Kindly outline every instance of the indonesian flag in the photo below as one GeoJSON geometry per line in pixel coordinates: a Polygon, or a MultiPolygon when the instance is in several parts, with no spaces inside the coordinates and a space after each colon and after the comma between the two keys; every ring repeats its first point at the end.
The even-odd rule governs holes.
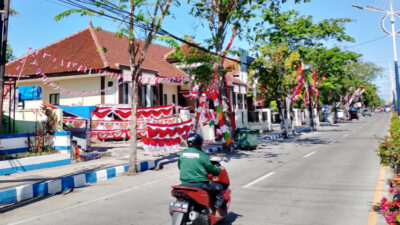
{"type": "Polygon", "coordinates": [[[351,105],[352,101],[358,96],[361,91],[361,87],[359,87],[353,94],[349,100],[348,105],[351,105]]]}
{"type": "Polygon", "coordinates": [[[292,103],[293,103],[297,100],[298,96],[301,92],[302,87],[304,78],[304,75],[302,73],[304,70],[304,65],[305,64],[301,63],[297,71],[297,77],[298,83],[294,88],[292,96],[292,103]]]}
{"type": "Polygon", "coordinates": [[[318,75],[318,71],[316,69],[313,73],[312,78],[314,82],[313,83],[311,86],[311,96],[314,96],[316,85],[318,75]]]}
{"type": "Polygon", "coordinates": [[[357,96],[357,98],[360,97],[365,90],[365,88],[363,88],[357,96]]]}

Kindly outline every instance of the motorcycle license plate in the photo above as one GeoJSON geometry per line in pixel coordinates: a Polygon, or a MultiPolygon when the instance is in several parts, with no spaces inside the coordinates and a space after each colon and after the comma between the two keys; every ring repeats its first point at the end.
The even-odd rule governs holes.
{"type": "Polygon", "coordinates": [[[186,213],[188,210],[188,206],[189,206],[188,202],[182,201],[173,201],[170,205],[169,209],[171,210],[169,211],[176,211],[186,213]]]}

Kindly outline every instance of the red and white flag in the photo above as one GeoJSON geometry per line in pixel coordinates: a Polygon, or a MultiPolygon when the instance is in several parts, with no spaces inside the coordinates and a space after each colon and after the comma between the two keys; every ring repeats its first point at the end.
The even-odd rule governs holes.
{"type": "Polygon", "coordinates": [[[304,65],[305,64],[301,63],[297,71],[297,79],[298,83],[294,88],[292,95],[292,103],[294,103],[297,99],[299,95],[301,92],[302,87],[304,78],[304,75],[302,73],[304,70],[304,65]]]}

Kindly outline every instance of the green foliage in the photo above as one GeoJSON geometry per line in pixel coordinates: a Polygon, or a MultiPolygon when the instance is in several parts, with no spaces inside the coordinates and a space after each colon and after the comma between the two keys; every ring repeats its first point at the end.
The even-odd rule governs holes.
{"type": "Polygon", "coordinates": [[[366,88],[364,93],[363,94],[363,99],[362,97],[363,103],[366,107],[375,108],[383,105],[381,100],[377,93],[377,89],[376,85],[372,84],[366,84],[365,87],[366,88]]]}
{"type": "Polygon", "coordinates": [[[16,58],[14,54],[13,50],[10,45],[7,44],[6,60],[6,62],[8,62],[14,60],[16,58]]]}
{"type": "Polygon", "coordinates": [[[54,19],[56,21],[60,21],[60,20],[70,16],[74,14],[80,14],[82,16],[92,16],[97,15],[93,12],[88,10],[82,9],[69,9],[55,16],[54,19]]]}
{"type": "Polygon", "coordinates": [[[52,149],[51,147],[49,147],[45,148],[45,151],[41,152],[35,152],[27,151],[29,152],[20,153],[9,155],[0,155],[0,161],[5,160],[19,159],[22,158],[38,156],[44,155],[48,155],[58,153],[57,151],[52,149]]]}
{"type": "Polygon", "coordinates": [[[394,114],[391,119],[392,123],[389,130],[390,134],[384,138],[384,139],[380,144],[377,150],[376,151],[380,159],[381,164],[385,166],[391,166],[397,168],[399,167],[400,163],[400,119],[399,119],[397,114],[394,114]]]}
{"type": "Polygon", "coordinates": [[[275,101],[271,101],[269,105],[269,107],[273,112],[277,112],[278,110],[277,106],[277,102],[275,101]]]}
{"type": "MultiPolygon", "coordinates": [[[[289,52],[297,53],[298,57],[296,67],[300,64],[300,59],[305,63],[309,65],[309,69],[304,72],[305,78],[310,84],[314,84],[311,75],[315,69],[321,72],[319,74],[330,72],[338,74],[342,71],[343,64],[348,60],[356,59],[360,56],[352,52],[343,52],[338,48],[329,49],[322,47],[327,41],[333,40],[338,42],[345,41],[353,41],[353,39],[345,33],[345,23],[352,21],[346,18],[332,19],[328,19],[318,22],[314,22],[312,16],[304,16],[293,10],[282,12],[279,7],[273,7],[264,9],[261,16],[266,22],[264,26],[260,24],[254,28],[254,34],[249,40],[255,44],[253,49],[257,51],[258,58],[253,65],[253,70],[256,74],[252,76],[253,80],[258,82],[260,86],[264,88],[272,85],[268,92],[266,97],[272,97],[274,94],[279,100],[290,94],[295,83],[295,69],[293,68],[291,73],[281,76],[282,80],[268,74],[268,79],[259,79],[266,76],[261,74],[266,72],[264,71],[272,68],[257,62],[262,61],[273,60],[266,58],[261,51],[267,45],[270,49],[285,43],[289,52]],[[282,85],[276,85],[276,81],[283,83],[282,85]]],[[[339,79],[331,78],[325,81],[322,89],[328,92],[339,89],[341,84],[338,83],[339,79]]],[[[334,97],[339,99],[339,93],[334,97]]]]}
{"type": "Polygon", "coordinates": [[[300,54],[296,51],[292,51],[288,48],[287,43],[283,42],[277,46],[272,45],[267,45],[259,47],[259,57],[250,65],[250,71],[249,80],[257,83],[259,89],[264,88],[264,97],[271,100],[276,100],[281,99],[290,94],[292,88],[296,83],[296,72],[300,62],[300,54]]]}
{"type": "Polygon", "coordinates": [[[267,43],[272,43],[276,45],[282,42],[287,42],[290,49],[298,49],[301,47],[311,47],[321,45],[321,41],[334,40],[339,42],[344,41],[353,41],[353,38],[349,36],[344,32],[345,28],[345,23],[353,21],[346,18],[328,19],[315,23],[313,22],[313,18],[311,15],[307,16],[300,15],[298,11],[292,10],[285,12],[281,12],[280,8],[267,8],[263,10],[261,17],[262,17],[263,21],[268,22],[263,25],[261,23],[254,27],[254,36],[249,39],[258,45],[267,43]]]}

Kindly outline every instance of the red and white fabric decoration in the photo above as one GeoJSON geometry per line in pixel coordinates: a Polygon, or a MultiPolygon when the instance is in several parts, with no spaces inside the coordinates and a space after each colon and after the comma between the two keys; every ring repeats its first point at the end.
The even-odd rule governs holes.
{"type": "Polygon", "coordinates": [[[123,120],[130,120],[131,112],[131,108],[129,107],[98,107],[94,110],[93,111],[93,115],[92,119],[95,120],[101,120],[103,119],[111,113],[113,113],[117,116],[121,118],[123,120]]]}
{"type": "Polygon", "coordinates": [[[177,108],[179,111],[182,110],[194,110],[194,108],[190,106],[186,107],[181,106],[177,106],[177,108]]]}
{"type": "Polygon", "coordinates": [[[151,118],[138,118],[137,121],[137,134],[143,137],[147,135],[147,133],[146,129],[147,123],[162,124],[171,124],[176,123],[176,116],[174,116],[170,117],[157,119],[151,118]]]}
{"type": "Polygon", "coordinates": [[[182,92],[182,96],[185,98],[190,98],[197,99],[198,97],[198,92],[196,91],[184,91],[186,92],[182,92]]]}
{"type": "Polygon", "coordinates": [[[112,120],[114,121],[96,120],[92,120],[92,122],[91,126],[92,130],[126,130],[130,129],[130,121],[112,120]]]}
{"type": "Polygon", "coordinates": [[[185,83],[190,81],[190,79],[186,77],[166,77],[158,76],[159,77],[152,76],[147,76],[145,77],[139,76],[138,79],[141,84],[150,84],[175,83],[185,83]]]}
{"type": "Polygon", "coordinates": [[[187,136],[191,130],[193,126],[193,120],[189,120],[184,122],[171,124],[161,124],[147,123],[147,136],[142,138],[143,146],[146,151],[166,151],[177,150],[181,142],[187,139],[187,136]]]}
{"type": "Polygon", "coordinates": [[[125,138],[126,139],[130,139],[131,136],[130,133],[132,131],[128,130],[92,130],[91,133],[91,137],[98,137],[96,138],[102,141],[108,139],[121,139],[125,138]]]}
{"type": "Polygon", "coordinates": [[[85,128],[86,126],[86,119],[84,119],[80,117],[65,117],[64,119],[63,117],[63,122],[66,126],[74,128],[85,128]]]}
{"type": "Polygon", "coordinates": [[[173,110],[173,109],[175,106],[174,104],[170,104],[172,105],[160,106],[152,107],[138,108],[137,113],[137,117],[140,118],[157,118],[168,117],[172,116],[173,110]]]}

